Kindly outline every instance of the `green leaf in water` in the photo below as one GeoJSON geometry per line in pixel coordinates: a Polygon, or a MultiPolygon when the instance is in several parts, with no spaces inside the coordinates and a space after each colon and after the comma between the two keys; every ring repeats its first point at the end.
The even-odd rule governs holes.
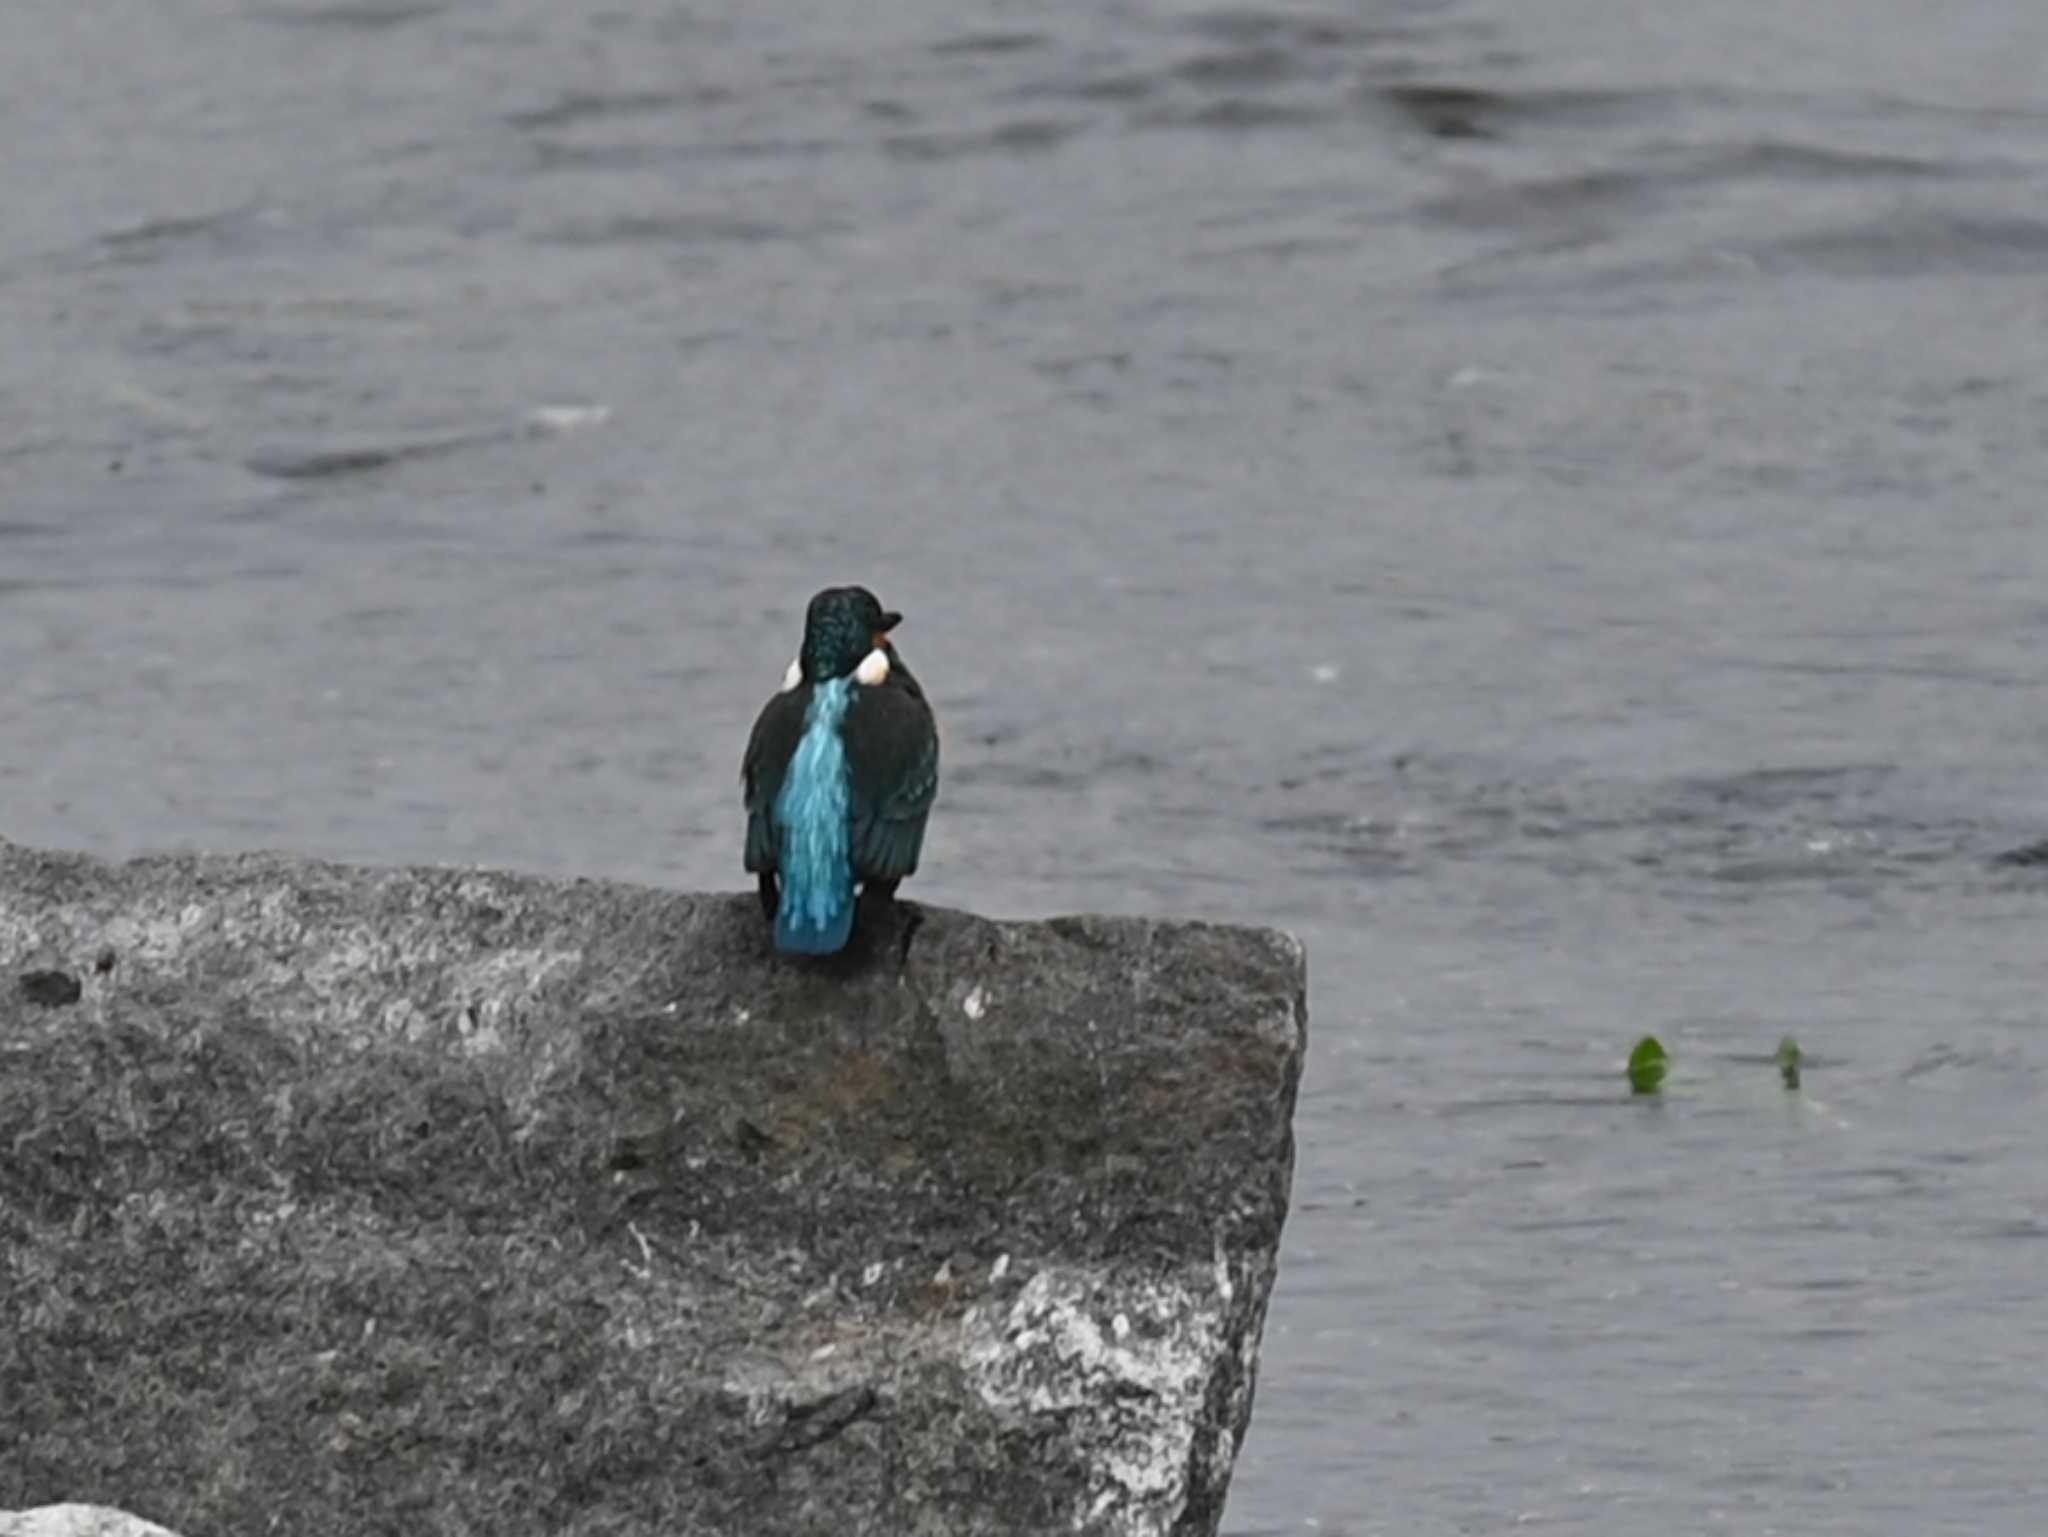
{"type": "Polygon", "coordinates": [[[1637,1094],[1654,1094],[1660,1090],[1668,1068],[1668,1056],[1663,1046],[1654,1036],[1644,1036],[1635,1047],[1629,1058],[1627,1070],[1633,1092],[1637,1094]]]}
{"type": "Polygon", "coordinates": [[[1800,1086],[1803,1054],[1797,1042],[1789,1035],[1781,1040],[1776,1053],[1775,1061],[1786,1089],[1797,1090],[1800,1086]]]}

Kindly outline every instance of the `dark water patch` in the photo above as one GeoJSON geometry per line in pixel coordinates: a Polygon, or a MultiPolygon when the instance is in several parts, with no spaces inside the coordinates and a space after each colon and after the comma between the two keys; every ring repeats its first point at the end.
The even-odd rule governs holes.
{"type": "Polygon", "coordinates": [[[456,451],[507,438],[509,433],[476,433],[446,438],[387,444],[368,444],[344,447],[264,450],[246,459],[245,468],[267,478],[292,482],[325,480],[377,472],[415,461],[443,456],[456,451]]]}
{"type": "Polygon", "coordinates": [[[1463,767],[1417,758],[1406,771],[1387,771],[1377,762],[1310,765],[1262,792],[1247,828],[1314,861],[1334,860],[1350,874],[1376,877],[1475,864],[1533,872],[1562,882],[1653,883],[1666,899],[1702,903],[1752,900],[1756,887],[1809,883],[1851,900],[1902,882],[1922,889],[1958,864],[1978,861],[1982,839],[1973,827],[1937,810],[1929,815],[1905,799],[1883,766],[1775,769],[1644,783],[1568,777],[1560,781],[1482,777],[1463,767]]]}
{"type": "MultiPolygon", "coordinates": [[[[1072,766],[1073,753],[1059,753],[1058,758],[1066,761],[1024,760],[1013,757],[989,757],[967,762],[948,772],[948,784],[964,787],[999,787],[1034,790],[1076,790],[1116,781],[1157,777],[1166,771],[1166,763],[1156,755],[1136,750],[1112,750],[1084,766],[1072,766]]],[[[995,749],[995,739],[983,738],[983,746],[995,749]]],[[[1015,751],[1004,747],[996,750],[1015,751]]]]}
{"type": "Polygon", "coordinates": [[[1297,51],[1270,46],[1256,46],[1197,56],[1176,66],[1172,72],[1177,78],[1199,86],[1236,90],[1256,89],[1282,84],[1302,74],[1303,61],[1297,51]]]}
{"type": "Polygon", "coordinates": [[[1848,862],[1820,852],[1735,860],[1712,866],[1704,872],[1708,879],[1728,884],[1750,885],[1807,881],[1831,881],[1842,874],[1848,862]]]}
{"type": "Polygon", "coordinates": [[[1333,109],[1302,104],[1287,104],[1240,98],[1232,98],[1189,107],[1161,107],[1140,113],[1137,124],[1148,127],[1180,127],[1234,133],[1273,128],[1294,128],[1328,122],[1336,115],[1333,109]]]}
{"type": "Polygon", "coordinates": [[[1416,84],[1383,88],[1382,99],[1424,132],[1436,137],[1451,139],[1490,139],[1498,136],[1496,121],[1505,114],[1506,100],[1495,93],[1452,86],[1416,84]]]}
{"type": "Polygon", "coordinates": [[[1581,224],[1609,213],[1636,213],[1709,185],[1759,182],[1836,183],[1947,178],[1952,169],[1931,160],[1844,150],[1785,141],[1760,141],[1736,146],[1652,153],[1630,168],[1594,170],[1465,188],[1423,202],[1417,209],[1422,216],[1467,227],[1549,227],[1581,224]]]}
{"type": "Polygon", "coordinates": [[[2028,870],[2048,870],[2048,837],[2043,839],[2000,852],[1991,856],[1989,863],[1995,867],[2028,870]]]}
{"type": "Polygon", "coordinates": [[[1996,102],[1974,103],[1933,100],[1887,93],[1865,98],[1863,103],[1878,121],[1889,122],[1919,116],[1983,127],[2032,129],[2048,123],[2048,108],[2032,104],[2023,106],[1996,102]]]}
{"type": "Polygon", "coordinates": [[[1463,189],[1424,201],[1416,210],[1421,216],[1460,226],[1483,228],[1581,223],[1588,218],[1640,206],[1662,197],[1665,189],[1655,177],[1630,172],[1600,171],[1463,189]]]}
{"type": "MultiPolygon", "coordinates": [[[[1344,94],[1361,67],[1354,50],[1368,36],[1334,23],[1279,17],[1246,18],[1219,31],[1196,24],[1206,46],[1176,59],[1148,68],[1106,68],[1099,58],[1093,69],[1058,74],[1025,83],[1015,93],[1022,97],[1132,104],[1164,97],[1177,103],[1171,121],[1195,118],[1212,98],[1225,98],[1215,109],[1221,118],[1244,110],[1230,104],[1304,83],[1325,83],[1331,98],[1317,115],[1335,116],[1349,110],[1344,94]]],[[[1294,121],[1291,111],[1278,120],[1294,121]]]]}
{"type": "MultiPolygon", "coordinates": [[[[558,541],[562,545],[573,548],[612,548],[630,546],[649,546],[660,542],[642,530],[616,527],[584,527],[565,532],[558,541]]],[[[638,576],[646,575],[644,567],[628,567],[624,574],[638,576]]]]}
{"type": "Polygon", "coordinates": [[[1029,307],[1049,306],[1073,301],[1082,293],[1081,285],[1069,282],[1018,280],[981,281],[976,288],[982,301],[992,309],[1003,311],[1029,307]]]}
{"type": "Polygon", "coordinates": [[[1998,1220],[1982,1224],[1976,1230],[1977,1236],[1996,1241],[2040,1241],[2048,1238],[2048,1222],[2038,1218],[2021,1217],[1998,1220]]]}
{"type": "Polygon", "coordinates": [[[1285,42],[1297,49],[1354,47],[1406,35],[1401,29],[1389,25],[1361,23],[1356,17],[1325,13],[1246,8],[1221,8],[1186,18],[1180,25],[1195,35],[1241,46],[1262,46],[1285,42]]]}
{"type": "Polygon", "coordinates": [[[529,142],[533,167],[537,172],[580,171],[633,171],[676,161],[679,151],[673,144],[640,142],[596,144],[582,144],[547,138],[535,138],[529,142]]]}
{"type": "Polygon", "coordinates": [[[385,630],[397,624],[414,620],[418,617],[412,610],[396,604],[379,603],[349,608],[330,617],[326,627],[343,630],[358,629],[385,630]]]}
{"type": "Polygon", "coordinates": [[[433,17],[448,9],[445,0],[347,0],[343,3],[308,6],[260,7],[253,12],[257,19],[277,24],[352,31],[382,31],[433,17]]]}
{"type": "MultiPolygon", "coordinates": [[[[1356,234],[1344,233],[1327,236],[1270,236],[1253,240],[1234,240],[1230,244],[1187,253],[1189,266],[1217,266],[1234,262],[1284,262],[1317,258],[1338,252],[1358,252],[1365,245],[1356,234]]],[[[1330,382],[1349,393],[1370,393],[1370,384],[1355,377],[1341,377],[1330,382]]]]}
{"type": "Polygon", "coordinates": [[[1119,374],[1127,373],[1133,364],[1134,354],[1129,351],[1120,350],[1032,360],[1031,366],[1036,373],[1065,383],[1079,375],[1106,371],[1119,374]]]}
{"type": "Polygon", "coordinates": [[[560,129],[592,121],[640,117],[668,112],[684,105],[705,105],[730,100],[731,92],[721,89],[708,89],[687,94],[674,91],[636,91],[611,94],[574,92],[565,95],[546,106],[510,114],[505,121],[522,130],[560,129]]]}
{"type": "Polygon", "coordinates": [[[940,161],[991,154],[1024,155],[1053,151],[1090,126],[1085,121],[1026,118],[980,131],[961,133],[925,133],[892,135],[883,141],[884,151],[893,158],[918,161],[940,161]]]}
{"type": "Polygon", "coordinates": [[[1043,763],[1029,763],[1000,760],[965,763],[946,769],[948,787],[957,789],[994,788],[1034,791],[1063,790],[1081,790],[1087,786],[1089,775],[1043,763]]]}
{"type": "Polygon", "coordinates": [[[1653,98],[1630,92],[1558,89],[1515,92],[1446,83],[1404,82],[1368,88],[1367,101],[1390,108],[1411,126],[1437,138],[1490,140],[1504,137],[1510,128],[1521,124],[1580,125],[1624,119],[1641,114],[1653,98]]]}
{"type": "Polygon", "coordinates": [[[1133,749],[1124,749],[1108,753],[1096,763],[1093,772],[1095,776],[1123,776],[1147,778],[1159,775],[1167,768],[1164,760],[1155,754],[1133,749]]]}
{"type": "Polygon", "coordinates": [[[1074,80],[1064,78],[1027,85],[1018,92],[1019,96],[1098,102],[1130,103],[1146,99],[1159,90],[1163,83],[1161,77],[1137,72],[1091,75],[1074,80]]]}
{"type": "Polygon", "coordinates": [[[565,246],[651,245],[684,246],[710,244],[760,245],[789,241],[808,241],[843,232],[843,227],[826,221],[800,225],[738,215],[633,213],[560,225],[537,237],[545,242],[565,246]]]}
{"type": "MultiPolygon", "coordinates": [[[[1555,313],[1603,314],[1634,313],[1675,302],[1674,291],[1688,288],[1747,289],[1764,280],[1794,276],[1853,281],[1893,281],[1935,277],[2012,278],[2037,276],[2048,259],[2048,222],[1943,215],[1929,212],[1772,239],[1720,239],[1680,255],[1646,261],[1588,262],[1579,256],[1589,242],[1583,229],[1557,242],[1518,246],[1444,268],[1442,290],[1461,299],[1516,304],[1542,292],[1555,313]]],[[[1819,466],[1748,466],[1722,474],[1750,490],[1780,493],[1830,484],[1819,466]]],[[[1877,493],[1916,492],[1925,488],[1881,481],[1868,488],[1877,493]]]]}
{"type": "Polygon", "coordinates": [[[842,151],[849,147],[843,139],[823,137],[752,137],[739,139],[716,141],[682,151],[692,157],[709,160],[730,159],[786,159],[800,157],[807,158],[842,151]]]}
{"type": "MultiPolygon", "coordinates": [[[[1545,1110],[1599,1110],[1635,1113],[1636,1105],[1661,1106],[1663,1100],[1644,1097],[1632,1103],[1621,1072],[1598,1072],[1588,1067],[1587,1079],[1612,1078],[1620,1087],[1613,1093],[1551,1091],[1504,1092],[1450,1101],[1429,1112],[1436,1119],[1459,1120],[1506,1111],[1545,1110]]],[[[1560,1220],[1560,1226],[1605,1227],[1616,1219],[1590,1215],[1560,1220]]],[[[1617,1201],[1646,1198],[1646,1193],[1615,1191],[1608,1198],[1617,1201]]]]}
{"type": "Polygon", "coordinates": [[[2034,1076],[2035,1070],[2016,1050],[1985,1047],[1966,1048],[1943,1043],[1928,1047],[1915,1056],[1898,1074],[1901,1081],[1913,1081],[1944,1076],[1953,1073],[1986,1073],[2002,1078],[2012,1075],[2034,1076]]]}
{"type": "Polygon", "coordinates": [[[1855,764],[1767,767],[1726,774],[1681,777],[1671,783],[1679,802],[1723,808],[1780,811],[1796,806],[1832,806],[1849,799],[1865,799],[1879,792],[1897,771],[1885,764],[1855,764]]]}
{"type": "Polygon", "coordinates": [[[1731,669],[1805,676],[1924,680],[1945,683],[1968,683],[2001,688],[2031,688],[2036,680],[2029,674],[1987,668],[1980,664],[1963,661],[1884,662],[1858,659],[1834,661],[1820,659],[1727,656],[1718,665],[1731,669]]]}
{"type": "Polygon", "coordinates": [[[1840,278],[1908,278],[1939,274],[2039,278],[2048,268],[2048,222],[2026,218],[1991,218],[1924,211],[1795,236],[1749,248],[1753,257],[1767,269],[1795,268],[1840,278]]]}
{"type": "Polygon", "coordinates": [[[1187,30],[1203,36],[1239,43],[1263,41],[1286,33],[1294,21],[1283,11],[1246,7],[1221,7],[1187,17],[1182,22],[1187,30]]]}
{"type": "Polygon", "coordinates": [[[1042,119],[1024,119],[1002,125],[990,131],[987,137],[989,147],[999,151],[1030,152],[1055,148],[1084,129],[1087,125],[1083,122],[1042,119]]]}
{"type": "Polygon", "coordinates": [[[930,53],[941,56],[1003,55],[1037,50],[1048,46],[1051,39],[1043,33],[1017,31],[974,33],[943,40],[930,46],[930,53]]]}
{"type": "Polygon", "coordinates": [[[1693,179],[1754,179],[1831,182],[1883,180],[1953,179],[1957,172],[1953,165],[1911,156],[1848,149],[1776,139],[1763,139],[1712,152],[1699,158],[1693,179]]]}
{"type": "Polygon", "coordinates": [[[216,242],[231,232],[247,226],[256,211],[256,205],[244,204],[200,214],[169,216],[114,230],[98,237],[98,246],[119,261],[146,262],[158,259],[167,248],[189,243],[216,242]]]}
{"type": "MultiPolygon", "coordinates": [[[[1506,1226],[1508,1231],[1526,1235],[1550,1233],[1597,1233],[1635,1225],[1638,1219],[1631,1215],[1615,1213],[1610,1215],[1597,1215],[1562,1217],[1534,1217],[1511,1220],[1506,1226]]],[[[1592,1101],[1582,1100],[1568,1103],[1594,1104],[1610,1108],[1615,1102],[1612,1098],[1592,1101]]]]}

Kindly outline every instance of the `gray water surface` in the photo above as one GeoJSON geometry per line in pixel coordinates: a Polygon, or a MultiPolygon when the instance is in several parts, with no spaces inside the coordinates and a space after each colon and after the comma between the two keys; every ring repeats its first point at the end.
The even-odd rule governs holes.
{"type": "Polygon", "coordinates": [[[2048,615],[2048,10],[2028,0],[1250,5],[892,0],[864,6],[457,0],[10,0],[0,22],[0,831],[100,851],[264,845],[372,861],[469,861],[698,887],[740,885],[737,756],[818,585],[859,579],[909,615],[900,639],[941,710],[947,773],[916,896],[1001,913],[1166,912],[1289,926],[1311,949],[1313,1050],[1300,1107],[1296,1200],[1230,1532],[2015,1533],[2038,1529],[2048,1340],[2042,945],[2048,875],[1989,861],[2048,832],[2041,638],[2048,615]],[[1620,1066],[1646,1030],[1676,1058],[1662,1102],[1631,1100],[1620,1066]],[[1787,1095],[1768,1062],[1786,1032],[1809,1053],[1804,1091],[1787,1095]]]}

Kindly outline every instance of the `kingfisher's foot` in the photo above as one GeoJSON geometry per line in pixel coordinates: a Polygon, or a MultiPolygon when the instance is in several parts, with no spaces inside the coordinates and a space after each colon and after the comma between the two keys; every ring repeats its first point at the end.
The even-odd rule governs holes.
{"type": "Polygon", "coordinates": [[[761,871],[758,876],[758,887],[759,897],[764,916],[771,923],[775,920],[779,907],[779,883],[776,873],[772,871],[761,871]]]}
{"type": "Polygon", "coordinates": [[[916,903],[902,902],[894,904],[899,920],[898,957],[899,967],[907,964],[912,943],[917,931],[924,921],[923,909],[916,903]]]}

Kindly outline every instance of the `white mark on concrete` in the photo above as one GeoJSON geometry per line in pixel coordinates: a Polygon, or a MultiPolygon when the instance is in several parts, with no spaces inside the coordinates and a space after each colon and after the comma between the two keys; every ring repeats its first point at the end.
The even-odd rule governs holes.
{"type": "Polygon", "coordinates": [[[1003,1253],[993,1264],[990,1276],[991,1283],[999,1283],[1007,1274],[1012,1260],[1008,1253],[1003,1253]]]}
{"type": "Polygon", "coordinates": [[[601,404],[564,405],[540,405],[529,412],[526,419],[529,427],[539,431],[562,433],[601,424],[610,418],[611,408],[601,404]]]}
{"type": "Polygon", "coordinates": [[[865,1267],[862,1276],[862,1286],[871,1287],[881,1279],[885,1268],[882,1262],[876,1261],[865,1267]]]}
{"type": "Polygon", "coordinates": [[[623,1261],[627,1271],[643,1281],[651,1279],[653,1254],[649,1241],[635,1223],[629,1221],[628,1226],[631,1236],[636,1240],[642,1255],[642,1265],[638,1267],[633,1266],[630,1261],[623,1261]]]}
{"type": "Polygon", "coordinates": [[[1197,1269],[1191,1277],[1104,1289],[1101,1278],[1082,1271],[1045,1269],[1034,1275],[1008,1308],[964,1320],[963,1363],[981,1400],[999,1414],[1090,1422],[1101,1455],[1071,1512],[1075,1528],[1126,1537],[1172,1529],[1190,1498],[1192,1465],[1212,1458],[1216,1449],[1196,1443],[1210,1417],[1206,1407],[1211,1371],[1224,1352],[1228,1307],[1197,1269]]]}
{"type": "Polygon", "coordinates": [[[986,995],[983,988],[977,984],[967,995],[963,1002],[963,1010],[967,1018],[972,1021],[978,1021],[983,1017],[986,1010],[986,995]]]}
{"type": "Polygon", "coordinates": [[[117,1508],[76,1503],[61,1503],[12,1512],[0,1511],[0,1537],[176,1537],[169,1529],[117,1508]]]}

